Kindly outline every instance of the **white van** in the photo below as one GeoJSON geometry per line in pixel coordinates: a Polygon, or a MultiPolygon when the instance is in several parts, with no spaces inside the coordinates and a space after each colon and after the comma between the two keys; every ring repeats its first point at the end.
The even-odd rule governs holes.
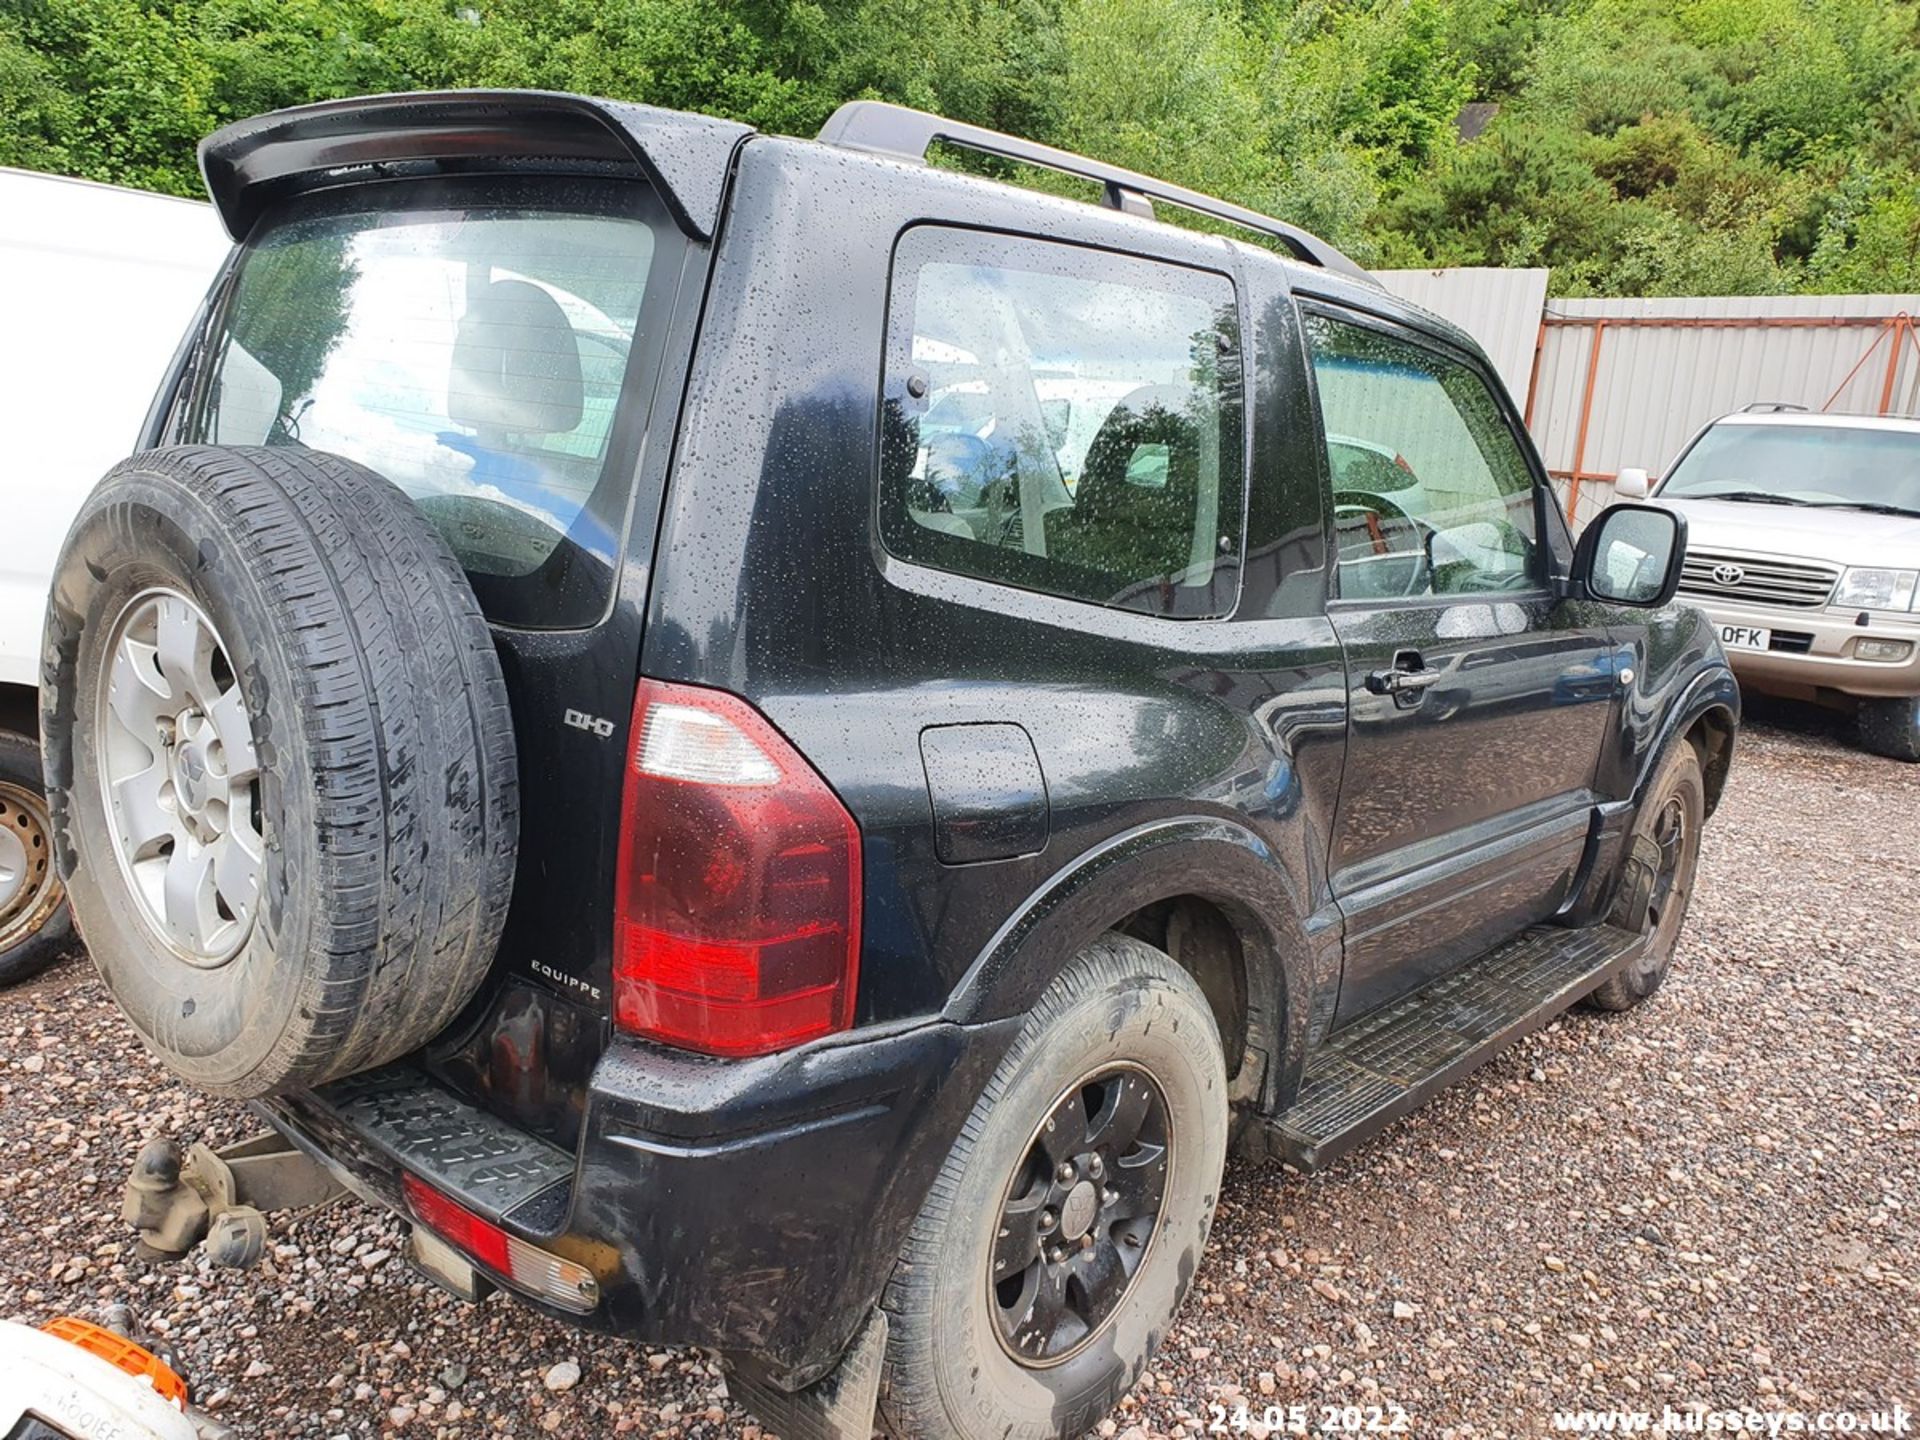
{"type": "Polygon", "coordinates": [[[0,985],[37,971],[65,950],[71,934],[60,883],[53,869],[40,776],[36,692],[43,621],[52,566],[74,513],[104,471],[131,450],[155,388],[230,245],[209,205],[89,182],[0,168],[0,985]]]}

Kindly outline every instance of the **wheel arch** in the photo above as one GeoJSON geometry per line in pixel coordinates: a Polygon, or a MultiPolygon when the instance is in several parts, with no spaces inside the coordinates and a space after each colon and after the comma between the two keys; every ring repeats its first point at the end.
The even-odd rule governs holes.
{"type": "Polygon", "coordinates": [[[1706,811],[1711,816],[1725,789],[1735,747],[1741,710],[1741,698],[1738,684],[1729,668],[1715,667],[1696,676],[1669,710],[1653,739],[1641,754],[1631,794],[1631,807],[1636,811],[1673,743],[1693,743],[1699,752],[1706,781],[1706,811]]]}
{"type": "Polygon", "coordinates": [[[1318,976],[1300,888],[1266,843],[1244,825],[1213,817],[1184,817],[1136,827],[1087,850],[1022,902],[980,954],[949,998],[946,1017],[971,1024],[1023,1013],[1078,952],[1107,932],[1119,931],[1161,948],[1198,980],[1219,1024],[1233,1099],[1265,1108],[1290,1074],[1296,1078],[1304,1059],[1318,976]]]}
{"type": "Polygon", "coordinates": [[[1735,712],[1723,704],[1716,704],[1700,714],[1687,730],[1687,739],[1694,745],[1700,756],[1705,784],[1705,814],[1712,816],[1724,792],[1730,771],[1738,724],[1735,712]]]}

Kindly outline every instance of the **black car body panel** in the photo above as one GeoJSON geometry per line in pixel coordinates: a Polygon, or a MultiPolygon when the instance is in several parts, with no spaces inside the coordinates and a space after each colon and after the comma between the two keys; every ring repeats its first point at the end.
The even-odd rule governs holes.
{"type": "MultiPolygon", "coordinates": [[[[1012,1037],[1017,1022],[971,1026],[935,1021],[739,1064],[619,1046],[605,1056],[594,1075],[570,1184],[517,1205],[501,1205],[501,1190],[463,1163],[484,1131],[471,1130],[400,1153],[352,1113],[359,1078],[260,1106],[266,1118],[371,1199],[404,1212],[401,1172],[419,1175],[508,1230],[589,1266],[600,1281],[600,1303],[585,1316],[518,1297],[568,1322],[644,1341],[700,1343],[761,1357],[788,1385],[803,1384],[830,1368],[874,1301],[900,1244],[975,1096],[1012,1037]]],[[[398,1088],[403,1096],[433,1083],[419,1072],[398,1088]]]]}
{"type": "MultiPolygon", "coordinates": [[[[989,947],[1007,916],[1080,856],[1132,827],[1188,813],[1193,800],[1258,829],[1306,914],[1325,904],[1324,837],[1343,747],[1339,648],[1311,588],[1303,592],[1315,613],[1266,617],[1278,594],[1249,567],[1232,624],[1132,615],[927,568],[886,553],[872,538],[874,448],[882,419],[873,366],[885,343],[885,310],[846,302],[848,293],[885,294],[895,239],[911,225],[948,220],[1233,271],[1241,252],[1224,242],[923,167],[849,156],[804,142],[756,141],[743,151],[715,291],[761,298],[708,316],[660,540],[661,576],[652,597],[643,667],[647,674],[715,686],[748,697],[811,759],[859,819],[868,851],[867,946],[859,1018],[870,1023],[938,1012],[989,947]],[[1051,823],[1047,852],[986,867],[943,866],[934,846],[919,735],[924,726],[1000,722],[1017,714],[1044,771],[1051,823]],[[1248,805],[1248,778],[1284,763],[1291,777],[1284,794],[1248,805]],[[670,557],[698,550],[738,561],[675,566],[670,557]]],[[[1267,325],[1256,360],[1261,385],[1299,389],[1298,358],[1289,327],[1267,325]]],[[[1274,516],[1249,547],[1286,545],[1324,571],[1324,546],[1289,532],[1320,528],[1317,508],[1274,516]]],[[[1253,438],[1252,482],[1275,487],[1298,456],[1298,438],[1262,432],[1253,438]]],[[[1270,891],[1262,905],[1297,903],[1270,891]]]]}
{"type": "MultiPolygon", "coordinates": [[[[641,1338],[752,1353],[791,1385],[825,1371],[863,1320],[959,1128],[1028,1008],[1072,955],[1119,924],[1166,945],[1201,933],[1239,1104],[1270,1115],[1293,1100],[1310,1050],[1334,1028],[1540,921],[1589,925],[1608,912],[1634,807],[1661,754],[1708,724],[1710,795],[1717,798],[1738,717],[1738,691],[1700,615],[1682,607],[1643,612],[1566,597],[1572,546],[1529,441],[1495,380],[1500,416],[1534,475],[1539,584],[1471,603],[1368,604],[1340,593],[1327,454],[1302,317],[1318,309],[1415,339],[1491,377],[1470,338],[1370,285],[1254,246],[928,166],[637,107],[559,96],[479,93],[339,102],[232,126],[203,147],[210,188],[237,238],[301,195],[378,183],[401,205],[415,181],[528,171],[626,176],[660,194],[685,236],[655,384],[632,415],[632,494],[607,611],[591,624],[546,630],[496,625],[524,776],[519,878],[499,964],[460,1022],[413,1060],[420,1079],[574,1156],[572,1183],[540,1212],[499,1211],[475,1184],[421,1156],[407,1162],[510,1231],[592,1266],[605,1298],[584,1323],[641,1338]],[[1238,314],[1219,351],[1243,381],[1245,506],[1207,618],[1180,618],[1042,593],[903,558],[884,543],[875,487],[887,425],[906,397],[887,372],[902,236],[929,228],[1073,248],[1077,263],[1142,259],[1230,283],[1238,314]],[[857,821],[864,858],[863,940],[853,1029],[757,1060],[708,1060],[613,1031],[613,876],[636,683],[642,675],[744,697],[807,759],[857,821]],[[1411,703],[1373,687],[1411,649],[1445,672],[1411,703]]],[[[360,1138],[324,1094],[272,1103],[274,1121],[395,1204],[401,1159],[360,1138]]],[[[144,444],[171,438],[200,361],[188,344],[155,407],[144,444]]]]}

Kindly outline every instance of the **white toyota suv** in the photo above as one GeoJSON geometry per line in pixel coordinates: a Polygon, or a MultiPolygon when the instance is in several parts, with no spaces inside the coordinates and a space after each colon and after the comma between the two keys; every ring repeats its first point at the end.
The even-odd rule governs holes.
{"type": "Polygon", "coordinates": [[[1617,498],[1651,501],[1686,515],[1690,535],[1679,594],[1709,613],[1741,683],[1752,690],[1856,709],[1862,743],[1877,753],[1908,761],[1920,760],[1920,418],[1813,414],[1784,407],[1756,407],[1714,421],[1695,436],[1656,485],[1644,470],[1624,469],[1615,481],[1617,498]]]}

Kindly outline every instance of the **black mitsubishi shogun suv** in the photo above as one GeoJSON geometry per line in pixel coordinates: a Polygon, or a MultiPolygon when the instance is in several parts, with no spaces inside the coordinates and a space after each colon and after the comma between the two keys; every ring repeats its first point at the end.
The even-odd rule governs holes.
{"type": "Polygon", "coordinates": [[[102,975],[146,1043],[186,1082],[253,1103],[278,1134],[220,1154],[150,1145],[126,1197],[149,1253],[180,1253],[207,1232],[230,1260],[258,1251],[262,1211],[345,1188],[410,1219],[416,1260],[464,1295],[496,1287],[582,1326],[721,1351],[748,1402],[784,1433],[1066,1437],[1098,1422],[1162,1339],[1201,1258],[1228,1149],[1317,1167],[1578,1000],[1622,1010],[1666,976],[1737,730],[1739,692],[1701,615],[1673,604],[1685,523],[1672,512],[1620,504],[1573,539],[1508,395],[1476,345],[1299,229],[1141,175],[888,104],[849,103],[814,141],[762,136],[729,122],[559,94],[470,92],[323,103],[227,127],[201,149],[209,190],[238,245],[160,388],[137,453],[103,479],[68,536],[48,613],[42,710],[59,867],[102,975]],[[1063,173],[1090,203],[926,163],[935,146],[1063,173]]]}

